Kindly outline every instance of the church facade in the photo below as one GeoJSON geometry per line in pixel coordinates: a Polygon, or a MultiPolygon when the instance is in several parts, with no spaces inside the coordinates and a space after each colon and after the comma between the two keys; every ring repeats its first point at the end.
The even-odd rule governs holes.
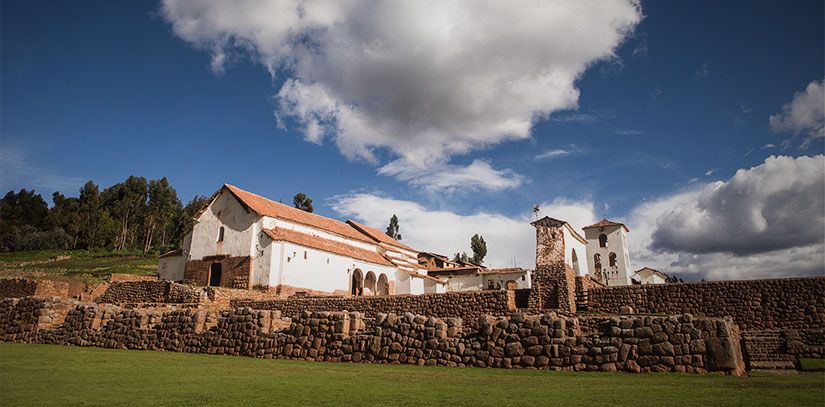
{"type": "Polygon", "coordinates": [[[201,285],[266,290],[287,296],[297,293],[316,295],[350,295],[357,296],[434,293],[446,291],[445,281],[427,275],[423,267],[418,264],[418,251],[395,240],[378,230],[354,221],[343,222],[297,209],[260,196],[225,183],[211,198],[209,204],[196,216],[193,230],[184,238],[184,248],[179,252],[161,257],[159,271],[161,278],[201,285]]]}

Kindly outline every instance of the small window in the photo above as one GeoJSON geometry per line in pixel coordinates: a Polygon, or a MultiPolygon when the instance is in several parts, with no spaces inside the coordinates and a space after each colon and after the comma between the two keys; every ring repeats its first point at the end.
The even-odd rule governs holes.
{"type": "Polygon", "coordinates": [[[522,281],[526,281],[526,276],[524,275],[522,275],[521,278],[522,281]]]}
{"type": "Polygon", "coordinates": [[[331,263],[330,262],[330,260],[328,257],[326,260],[327,264],[331,263]]]}
{"type": "Polygon", "coordinates": [[[610,253],[609,256],[609,266],[611,267],[615,267],[617,263],[617,257],[616,253],[610,253]]]}
{"type": "Polygon", "coordinates": [[[599,237],[599,246],[603,248],[606,248],[608,243],[608,238],[606,234],[600,234],[599,237]]]}
{"type": "Polygon", "coordinates": [[[594,257],[594,268],[597,273],[600,273],[602,268],[600,256],[599,254],[595,254],[594,257]]]}
{"type": "Polygon", "coordinates": [[[304,251],[304,259],[307,260],[308,258],[308,252],[306,251],[304,251]]]}
{"type": "Polygon", "coordinates": [[[216,241],[221,242],[224,240],[224,228],[222,225],[219,230],[218,239],[218,240],[216,241]]]}

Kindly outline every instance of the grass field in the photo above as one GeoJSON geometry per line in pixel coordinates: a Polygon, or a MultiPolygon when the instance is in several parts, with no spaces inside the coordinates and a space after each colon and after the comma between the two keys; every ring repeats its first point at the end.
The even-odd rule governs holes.
{"type": "Polygon", "coordinates": [[[91,252],[78,250],[76,251],[39,251],[0,253],[0,277],[21,277],[50,278],[55,277],[73,279],[91,283],[99,282],[114,273],[133,274],[153,274],[157,272],[157,260],[155,255],[146,256],[139,253],[109,252],[91,252]],[[68,256],[71,258],[55,261],[49,261],[60,256],[68,256]]]}
{"type": "Polygon", "coordinates": [[[714,375],[577,373],[516,370],[344,364],[274,360],[209,355],[0,343],[0,406],[30,405],[252,405],[275,404],[298,405],[565,405],[703,406],[730,405],[754,406],[761,405],[822,406],[825,401],[825,375],[820,373],[756,374],[746,378],[714,375]]]}

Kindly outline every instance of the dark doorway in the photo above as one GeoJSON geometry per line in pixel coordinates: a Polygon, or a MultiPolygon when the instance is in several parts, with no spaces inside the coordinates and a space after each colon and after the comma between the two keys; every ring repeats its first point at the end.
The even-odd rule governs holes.
{"type": "Polygon", "coordinates": [[[212,263],[210,267],[209,282],[209,286],[221,286],[221,263],[212,263]]]}

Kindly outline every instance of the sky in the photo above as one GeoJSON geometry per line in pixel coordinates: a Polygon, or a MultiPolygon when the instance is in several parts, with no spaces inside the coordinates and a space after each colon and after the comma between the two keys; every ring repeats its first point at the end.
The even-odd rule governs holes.
{"type": "Polygon", "coordinates": [[[48,199],[54,190],[73,196],[87,179],[105,187],[133,175],[169,178],[184,203],[196,195],[210,195],[225,182],[285,203],[298,191],[313,197],[317,213],[341,219],[353,218],[383,229],[392,213],[398,215],[404,242],[420,249],[448,254],[469,250],[469,237],[479,232],[488,243],[488,266],[534,266],[533,206],[578,228],[605,217],[628,224],[632,268],[650,266],[686,279],[744,279],[825,274],[825,66],[825,5],[820,1],[770,2],[727,1],[659,2],[616,0],[475,2],[469,1],[164,1],[2,2],[0,6],[0,189],[34,189],[48,199]]]}

